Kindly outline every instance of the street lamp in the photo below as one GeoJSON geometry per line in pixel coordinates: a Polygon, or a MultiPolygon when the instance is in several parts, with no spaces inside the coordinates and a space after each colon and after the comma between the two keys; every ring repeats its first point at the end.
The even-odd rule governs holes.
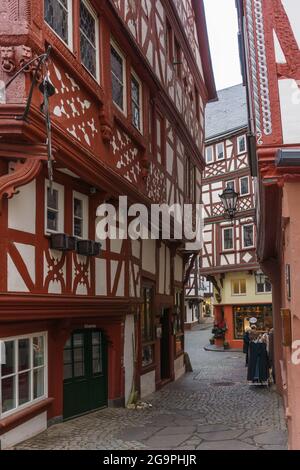
{"type": "Polygon", "coordinates": [[[225,210],[225,214],[231,221],[234,219],[237,208],[237,203],[239,195],[239,193],[235,192],[233,188],[227,187],[219,196],[222,202],[223,206],[225,210]]]}
{"type": "Polygon", "coordinates": [[[260,270],[256,272],[255,275],[257,285],[264,284],[265,284],[266,278],[265,274],[260,270]]]}

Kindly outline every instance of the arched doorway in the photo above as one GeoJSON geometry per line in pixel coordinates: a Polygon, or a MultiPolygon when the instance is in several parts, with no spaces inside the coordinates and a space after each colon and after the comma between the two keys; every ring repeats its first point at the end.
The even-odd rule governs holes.
{"type": "Polygon", "coordinates": [[[73,332],[67,341],[64,348],[64,371],[63,394],[63,418],[66,419],[80,415],[102,407],[107,406],[107,343],[102,331],[93,329],[86,329],[84,330],[77,330],[73,332]]]}

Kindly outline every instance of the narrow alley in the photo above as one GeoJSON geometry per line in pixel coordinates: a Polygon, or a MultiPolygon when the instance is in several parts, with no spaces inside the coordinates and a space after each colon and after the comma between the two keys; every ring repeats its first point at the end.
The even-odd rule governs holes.
{"type": "Polygon", "coordinates": [[[246,383],[246,369],[244,365],[244,355],[239,352],[206,352],[204,348],[211,333],[210,328],[205,330],[196,329],[186,333],[186,349],[190,356],[193,371],[174,383],[170,384],[146,399],[152,404],[152,408],[137,410],[130,410],[122,408],[107,408],[51,427],[43,433],[17,446],[17,449],[94,449],[127,450],[141,449],[162,450],[174,449],[189,450],[251,450],[266,449],[271,450],[286,449],[287,438],[281,398],[273,388],[251,387],[246,383]]]}

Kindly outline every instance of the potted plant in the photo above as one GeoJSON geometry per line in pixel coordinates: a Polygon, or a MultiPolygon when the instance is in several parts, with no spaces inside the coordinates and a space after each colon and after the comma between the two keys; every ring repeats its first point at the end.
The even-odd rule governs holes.
{"type": "Polygon", "coordinates": [[[225,350],[229,349],[229,345],[228,341],[225,340],[223,343],[224,350],[225,350]]]}
{"type": "Polygon", "coordinates": [[[209,341],[212,346],[215,342],[215,339],[213,335],[209,340],[209,341]]]}

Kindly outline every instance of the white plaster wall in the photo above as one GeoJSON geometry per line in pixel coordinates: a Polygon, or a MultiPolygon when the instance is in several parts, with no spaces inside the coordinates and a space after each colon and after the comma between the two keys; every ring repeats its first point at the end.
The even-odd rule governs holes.
{"type": "Polygon", "coordinates": [[[299,6],[299,1],[295,0],[282,0],[282,3],[288,16],[295,38],[298,44],[298,48],[300,49],[300,27],[299,6]]]}
{"type": "Polygon", "coordinates": [[[95,285],[96,295],[107,295],[107,261],[104,259],[95,258],[95,285]]]}
{"type": "Polygon", "coordinates": [[[19,252],[27,268],[29,274],[33,283],[35,283],[35,247],[31,245],[19,243],[14,243],[15,246],[19,252]]]}
{"type": "Polygon", "coordinates": [[[156,388],[155,383],[155,370],[141,376],[140,380],[141,388],[141,398],[145,397],[149,395],[154,392],[156,388]]]}
{"type": "Polygon", "coordinates": [[[37,416],[9,431],[0,436],[1,448],[2,450],[7,449],[21,442],[34,436],[43,431],[47,428],[47,414],[48,413],[44,412],[37,416]]]}
{"type": "Polygon", "coordinates": [[[197,318],[195,312],[194,313],[194,318],[193,320],[192,312],[192,308],[190,308],[188,302],[185,303],[186,311],[186,322],[184,323],[192,324],[197,322],[197,318]]]}
{"type": "Polygon", "coordinates": [[[277,35],[275,31],[273,31],[274,46],[275,52],[276,63],[281,64],[287,63],[282,49],[279,42],[277,35]]]}
{"type": "Polygon", "coordinates": [[[116,296],[124,296],[125,292],[125,284],[124,267],[124,262],[122,262],[122,265],[119,280],[117,289],[116,294],[116,296]]]}
{"type": "Polygon", "coordinates": [[[295,80],[291,79],[284,79],[278,81],[280,100],[281,112],[281,116],[283,132],[283,143],[285,144],[300,143],[300,91],[295,80]]]}
{"type": "Polygon", "coordinates": [[[142,243],[142,269],[147,271],[153,274],[155,274],[156,270],[156,240],[143,240],[142,243]]]}
{"type": "Polygon", "coordinates": [[[35,234],[36,228],[36,182],[35,180],[19,188],[18,189],[19,193],[12,198],[8,200],[8,228],[35,234]]]}
{"type": "Polygon", "coordinates": [[[139,259],[140,258],[141,242],[138,240],[131,240],[132,254],[134,256],[139,259]]]}
{"type": "Polygon", "coordinates": [[[175,281],[182,282],[183,278],[183,261],[181,257],[177,255],[176,256],[174,262],[174,275],[175,281]]]}
{"type": "Polygon", "coordinates": [[[183,374],[185,374],[184,355],[182,355],[175,359],[174,364],[174,368],[175,380],[179,379],[183,374]]]}
{"type": "Polygon", "coordinates": [[[28,292],[28,289],[21,275],[15,265],[9,254],[7,256],[8,268],[7,266],[8,271],[7,288],[9,292],[28,292]]]}
{"type": "Polygon", "coordinates": [[[121,251],[123,240],[115,239],[111,239],[110,242],[110,248],[111,252],[117,253],[120,254],[121,252],[121,251]]]}
{"type": "Polygon", "coordinates": [[[134,334],[134,315],[126,315],[125,323],[124,340],[124,357],[125,379],[125,404],[126,406],[132,389],[132,384],[134,373],[134,339],[135,341],[134,334]]]}

